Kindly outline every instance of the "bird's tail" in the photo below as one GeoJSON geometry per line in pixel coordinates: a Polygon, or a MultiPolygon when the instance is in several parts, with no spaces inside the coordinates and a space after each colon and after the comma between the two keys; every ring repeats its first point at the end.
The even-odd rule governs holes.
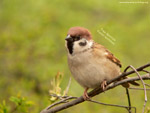
{"type": "MultiPolygon", "coordinates": [[[[130,82],[123,83],[122,86],[126,88],[129,88],[130,86],[130,84],[137,86],[141,85],[139,84],[138,83],[134,81],[130,81],[130,82]]],[[[126,79],[130,77],[125,76],[127,77],[123,77],[122,79],[126,79]]]]}

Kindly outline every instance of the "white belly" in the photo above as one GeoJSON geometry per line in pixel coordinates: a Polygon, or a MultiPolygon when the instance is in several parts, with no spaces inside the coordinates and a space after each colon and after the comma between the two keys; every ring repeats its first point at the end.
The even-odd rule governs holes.
{"type": "Polygon", "coordinates": [[[70,70],[73,76],[78,83],[82,86],[86,88],[95,88],[99,86],[100,86],[101,82],[106,79],[107,80],[109,80],[118,75],[119,75],[120,71],[120,68],[118,66],[114,66],[112,67],[117,67],[115,68],[110,69],[112,66],[113,65],[117,65],[108,60],[110,59],[103,58],[99,59],[97,59],[93,58],[93,55],[86,52],[83,54],[79,54],[75,56],[68,56],[68,62],[70,70]],[[111,64],[108,65],[106,67],[106,62],[111,64]]]}

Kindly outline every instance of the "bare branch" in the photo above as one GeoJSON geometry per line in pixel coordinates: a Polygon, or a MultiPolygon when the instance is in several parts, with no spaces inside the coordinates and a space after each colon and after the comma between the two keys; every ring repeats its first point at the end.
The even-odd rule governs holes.
{"type": "Polygon", "coordinates": [[[65,97],[67,95],[70,87],[71,81],[71,77],[70,77],[67,87],[64,93],[65,97]]]}
{"type": "MultiPolygon", "coordinates": [[[[52,104],[43,110],[42,112],[46,112],[47,113],[47,110],[55,106],[60,104],[65,103],[69,100],[72,99],[77,99],[77,97],[67,96],[66,97],[62,97],[61,98],[63,98],[65,98],[57,102],[52,104]]],[[[59,97],[57,98],[60,98],[60,97],[59,97]]],[[[55,96],[56,96],[56,95],[55,94],[55,96]]]]}
{"type": "MultiPolygon", "coordinates": [[[[130,89],[126,88],[126,93],[127,95],[129,108],[128,109],[129,113],[131,113],[131,102],[130,97],[129,90],[130,89]]],[[[124,73],[126,73],[129,66],[124,70],[124,73]]],[[[135,109],[135,111],[136,111],[136,110],[135,109]]]]}
{"type": "Polygon", "coordinates": [[[131,107],[132,109],[131,104],[130,97],[128,88],[126,88],[126,92],[128,100],[128,105],[129,105],[128,109],[129,113],[131,113],[131,107]]]}
{"type": "MultiPolygon", "coordinates": [[[[137,81],[142,79],[143,80],[148,80],[150,79],[150,75],[149,73],[142,76],[140,77],[142,78],[138,77],[133,77],[125,79],[124,79],[120,81],[117,80],[121,78],[129,75],[136,72],[135,71],[135,70],[134,70],[127,72],[123,73],[119,76],[107,82],[108,86],[106,87],[104,91],[106,91],[118,86],[124,83],[133,81],[137,81]],[[113,81],[116,81],[116,82],[113,81]],[[114,84],[111,84],[112,83],[114,84]]],[[[49,106],[45,109],[40,112],[41,113],[55,113],[57,112],[68,108],[83,102],[85,101],[81,95],[80,97],[76,98],[77,99],[69,97],[67,98],[68,100],[72,99],[76,99],[71,101],[70,101],[66,103],[66,99],[65,101],[63,100],[62,100],[58,102],[59,104],[62,103],[64,104],[60,105],[56,104],[54,105],[59,105],[52,108],[51,105],[49,106]],[[50,110],[49,108],[50,106],[50,110]]],[[[103,92],[103,91],[100,87],[98,88],[97,88],[88,93],[89,96],[92,97],[99,94],[103,92]]],[[[146,64],[146,65],[140,67],[136,69],[138,71],[144,71],[142,70],[148,67],[150,67],[150,64],[146,64]]]]}
{"type": "MultiPolygon", "coordinates": [[[[79,97],[76,99],[67,103],[65,103],[63,104],[50,109],[47,109],[40,112],[42,113],[55,113],[62,110],[70,107],[80,103],[84,102],[84,100],[82,96],[80,97],[79,97]]],[[[136,81],[140,80],[140,78],[138,77],[130,77],[132,78],[125,79],[117,82],[113,84],[106,87],[105,91],[108,90],[109,90],[117,86],[127,82],[136,81]]],[[[89,96],[92,97],[96,95],[98,95],[98,94],[103,92],[102,89],[98,88],[95,89],[88,93],[89,96]]],[[[149,80],[150,78],[149,74],[148,74],[141,76],[143,80],[149,80]]]]}
{"type": "MultiPolygon", "coordinates": [[[[128,106],[119,105],[113,104],[108,104],[100,102],[93,100],[88,100],[88,101],[99,104],[109,106],[119,107],[127,109],[129,111],[128,107],[129,108],[128,106]]],[[[136,108],[137,107],[130,107],[133,108],[135,109],[135,113],[136,113],[136,108]]]]}
{"type": "MultiPolygon", "coordinates": [[[[127,72],[123,73],[119,76],[113,79],[106,83],[109,84],[113,82],[116,81],[121,78],[129,75],[135,73],[135,71],[134,70],[127,72]]],[[[150,63],[147,64],[142,66],[136,69],[138,71],[144,71],[142,70],[148,67],[150,67],[150,63]]],[[[125,69],[124,71],[126,71],[125,69]]]]}
{"type": "MultiPolygon", "coordinates": [[[[137,88],[131,87],[128,89],[137,90],[144,90],[144,88],[137,88]]],[[[148,92],[150,89],[146,89],[148,92]]]]}
{"type": "Polygon", "coordinates": [[[140,79],[142,83],[144,89],[145,101],[143,106],[143,110],[142,113],[144,113],[145,108],[147,100],[147,96],[145,83],[141,77],[141,76],[137,70],[131,65],[129,66],[125,69],[131,68],[135,71],[137,75],[140,79]]]}
{"type": "Polygon", "coordinates": [[[145,83],[146,86],[150,87],[150,85],[145,83]]]}
{"type": "Polygon", "coordinates": [[[150,73],[149,71],[143,69],[142,71],[148,73],[150,73]]]}

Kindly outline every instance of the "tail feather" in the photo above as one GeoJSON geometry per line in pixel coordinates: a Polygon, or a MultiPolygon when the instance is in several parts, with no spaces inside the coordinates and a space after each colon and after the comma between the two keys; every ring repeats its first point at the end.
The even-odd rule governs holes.
{"type": "Polygon", "coordinates": [[[130,84],[126,82],[127,83],[123,83],[122,86],[126,88],[129,88],[130,86],[130,84]]]}
{"type": "Polygon", "coordinates": [[[133,81],[129,82],[129,83],[136,86],[140,86],[140,84],[134,81],[133,81]]]}
{"type": "MultiPolygon", "coordinates": [[[[121,85],[124,87],[127,88],[131,87],[130,86],[130,84],[137,86],[141,85],[140,84],[134,81],[129,81],[131,82],[127,82],[121,85]]],[[[123,77],[123,79],[126,79],[130,77],[125,76],[127,77],[123,77]]]]}

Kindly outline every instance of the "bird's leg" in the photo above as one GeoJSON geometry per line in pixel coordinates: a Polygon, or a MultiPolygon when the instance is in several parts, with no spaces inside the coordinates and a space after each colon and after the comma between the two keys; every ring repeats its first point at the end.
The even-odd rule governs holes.
{"type": "Polygon", "coordinates": [[[85,88],[83,95],[84,100],[90,100],[90,98],[87,93],[87,92],[89,88],[85,88]]]}
{"type": "Polygon", "coordinates": [[[107,81],[105,80],[101,83],[101,87],[103,91],[104,91],[107,85],[107,81]]]}

